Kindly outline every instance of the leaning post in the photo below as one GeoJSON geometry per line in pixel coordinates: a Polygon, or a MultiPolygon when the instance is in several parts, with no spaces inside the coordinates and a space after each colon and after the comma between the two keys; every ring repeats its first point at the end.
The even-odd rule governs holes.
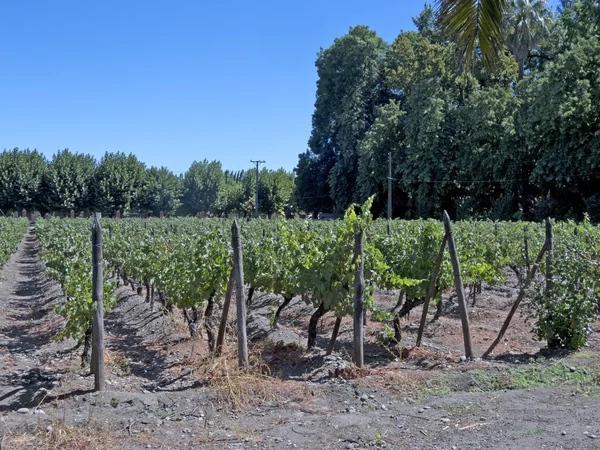
{"type": "Polygon", "coordinates": [[[444,210],[443,217],[443,221],[448,242],[448,248],[452,263],[455,286],[459,308],[459,311],[462,324],[465,351],[465,355],[468,359],[473,358],[472,344],[469,320],[467,307],[459,262],[454,239],[452,232],[450,220],[448,213],[444,210]]]}
{"type": "Polygon", "coordinates": [[[246,325],[246,308],[244,292],[244,284],[243,261],[241,240],[240,233],[240,226],[235,220],[232,226],[232,244],[234,260],[234,269],[236,292],[237,326],[238,334],[238,361],[240,369],[245,369],[249,367],[248,352],[246,325]]]}

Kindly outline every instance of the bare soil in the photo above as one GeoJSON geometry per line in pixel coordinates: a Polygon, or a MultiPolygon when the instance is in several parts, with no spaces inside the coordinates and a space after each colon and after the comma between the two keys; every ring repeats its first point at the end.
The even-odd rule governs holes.
{"type": "MultiPolygon", "coordinates": [[[[65,322],[52,309],[65,300],[59,287],[45,277],[34,232],[30,230],[9,262],[0,271],[0,415],[2,423],[1,449],[31,448],[124,449],[249,449],[337,449],[387,448],[391,449],[600,448],[600,324],[594,323],[589,349],[576,354],[548,354],[532,333],[525,305],[514,321],[493,360],[461,361],[463,344],[456,306],[445,297],[443,318],[427,327],[423,348],[413,349],[421,309],[417,307],[403,323],[404,359],[384,345],[386,323],[369,320],[365,350],[368,368],[358,370],[350,362],[352,322],[344,319],[333,356],[324,356],[335,318],[326,315],[319,325],[318,350],[304,351],[307,326],[312,309],[297,298],[282,314],[278,329],[270,330],[269,319],[280,297],[257,293],[249,318],[249,335],[254,338],[251,349],[252,371],[243,374],[236,369],[235,338],[230,334],[225,356],[216,360],[209,357],[205,336],[192,341],[180,315],[150,311],[149,304],[129,287],[118,287],[119,303],[106,317],[107,392],[93,393],[93,377],[80,364],[80,349],[75,349],[75,341],[55,341],[65,322]]],[[[517,293],[516,279],[508,277],[505,285],[485,288],[469,311],[476,354],[481,355],[497,333],[517,293]]],[[[376,292],[376,304],[389,310],[395,303],[397,293],[376,292]]]]}

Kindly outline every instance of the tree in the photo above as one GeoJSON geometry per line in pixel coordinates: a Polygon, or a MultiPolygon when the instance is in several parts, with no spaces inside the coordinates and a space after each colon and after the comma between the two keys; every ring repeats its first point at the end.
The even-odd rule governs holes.
{"type": "Polygon", "coordinates": [[[447,47],[432,42],[422,34],[415,32],[402,32],[395,40],[391,46],[387,59],[385,72],[386,78],[386,86],[395,93],[405,93],[410,86],[421,80],[438,77],[442,78],[448,76],[453,70],[451,59],[447,47]]]}
{"type": "Polygon", "coordinates": [[[209,162],[205,159],[200,162],[194,161],[184,176],[183,185],[182,210],[188,214],[197,214],[201,212],[207,213],[212,211],[215,206],[218,196],[219,191],[225,179],[220,162],[216,161],[209,162]]]}
{"type": "Polygon", "coordinates": [[[518,64],[518,80],[522,80],[524,76],[525,61],[531,50],[537,48],[547,36],[549,32],[548,25],[551,20],[552,15],[545,0],[514,0],[506,10],[504,14],[503,26],[506,34],[506,46],[514,56],[518,64]]]}
{"type": "Polygon", "coordinates": [[[524,103],[519,115],[518,123],[521,140],[535,160],[535,168],[531,175],[531,181],[537,185],[541,191],[548,194],[549,200],[558,203],[549,210],[554,215],[580,217],[585,208],[585,200],[599,193],[600,179],[598,172],[600,165],[600,80],[597,75],[600,64],[600,34],[580,38],[548,64],[543,72],[534,80],[525,79],[520,95],[524,103]]]}
{"type": "MultiPolygon", "coordinates": [[[[334,206],[337,210],[344,210],[353,200],[358,169],[358,143],[374,120],[375,106],[385,102],[386,93],[382,81],[383,67],[387,45],[375,32],[364,26],[353,27],[345,36],[336,39],[331,47],[320,52],[316,63],[319,79],[317,83],[317,97],[312,122],[312,130],[309,146],[311,152],[317,158],[310,158],[310,162],[331,166],[331,170],[327,175],[334,206]]],[[[300,184],[304,181],[301,177],[300,184]]]]}
{"type": "Polygon", "coordinates": [[[509,4],[509,0],[437,0],[437,11],[441,26],[445,33],[457,46],[461,58],[464,62],[464,67],[468,68],[472,59],[476,43],[478,43],[483,58],[487,66],[491,66],[496,59],[503,46],[502,24],[503,15],[509,4]]]}
{"type": "Polygon", "coordinates": [[[224,182],[221,184],[213,210],[216,215],[227,215],[238,212],[247,212],[244,202],[244,187],[239,176],[243,175],[243,171],[231,174],[226,171],[224,182]]]}
{"type": "Polygon", "coordinates": [[[296,175],[295,182],[294,201],[299,209],[312,214],[315,218],[320,211],[331,211],[333,208],[333,202],[330,193],[328,178],[330,172],[335,162],[335,156],[331,151],[325,154],[317,155],[308,150],[299,155],[299,161],[295,171],[296,175]]]}
{"type": "Polygon", "coordinates": [[[146,171],[145,176],[145,184],[142,193],[141,207],[144,211],[152,213],[154,216],[158,216],[161,211],[167,216],[174,215],[181,204],[180,200],[182,189],[182,184],[181,179],[165,167],[157,168],[153,166],[146,171]]]}
{"type": "Polygon", "coordinates": [[[33,210],[41,207],[42,199],[41,187],[44,176],[47,169],[47,164],[45,158],[36,150],[20,150],[15,147],[12,151],[4,150],[0,155],[0,209],[7,211],[17,211],[23,208],[33,210]]]}
{"type": "MultiPolygon", "coordinates": [[[[360,202],[365,201],[374,194],[378,194],[372,208],[373,215],[380,215],[386,210],[388,185],[389,152],[392,156],[393,168],[392,176],[396,176],[395,169],[404,159],[404,132],[401,120],[405,113],[400,106],[400,102],[393,100],[377,108],[375,121],[361,141],[359,147],[359,168],[357,192],[360,202]]],[[[393,201],[396,205],[393,212],[397,217],[399,206],[399,199],[404,197],[403,193],[397,188],[399,184],[397,180],[393,180],[393,201]]]]}
{"type": "Polygon", "coordinates": [[[145,180],[145,165],[132,154],[127,155],[121,152],[115,153],[106,152],[96,170],[93,181],[93,187],[94,205],[106,214],[111,215],[118,210],[124,213],[138,208],[142,205],[145,180]]]}
{"type": "Polygon", "coordinates": [[[91,155],[72,153],[67,149],[55,153],[44,176],[43,187],[45,194],[44,202],[48,210],[66,213],[72,210],[80,212],[91,208],[92,201],[91,194],[92,182],[96,167],[96,161],[91,155]]]}
{"type": "Polygon", "coordinates": [[[284,211],[288,211],[291,209],[294,189],[294,174],[286,172],[283,168],[273,171],[262,168],[259,178],[259,208],[270,217],[272,214],[284,211]]]}

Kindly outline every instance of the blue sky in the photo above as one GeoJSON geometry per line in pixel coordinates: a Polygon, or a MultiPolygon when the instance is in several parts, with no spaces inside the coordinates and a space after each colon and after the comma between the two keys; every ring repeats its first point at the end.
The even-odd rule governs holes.
{"type": "Polygon", "coordinates": [[[317,78],[314,64],[319,47],[327,47],[352,26],[363,24],[372,28],[386,41],[391,42],[401,30],[414,29],[411,18],[421,11],[425,1],[403,0],[372,2],[350,0],[241,1],[223,0],[219,2],[105,0],[96,2],[56,0],[21,1],[14,0],[1,3],[2,35],[0,42],[0,148],[37,148],[49,158],[56,150],[66,148],[100,157],[107,151],[132,152],[148,165],[165,166],[176,172],[184,172],[193,160],[218,159],[226,169],[236,170],[248,168],[250,159],[266,159],[267,167],[293,169],[297,161],[297,155],[305,150],[310,133],[317,78]]]}

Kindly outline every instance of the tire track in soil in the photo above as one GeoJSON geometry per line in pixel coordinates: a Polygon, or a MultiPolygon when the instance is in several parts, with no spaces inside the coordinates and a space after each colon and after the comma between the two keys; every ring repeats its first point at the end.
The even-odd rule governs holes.
{"type": "Polygon", "coordinates": [[[44,268],[38,256],[39,248],[34,229],[30,227],[15,252],[4,267],[0,269],[0,411],[11,411],[16,408],[36,406],[44,395],[43,389],[50,389],[59,381],[56,371],[45,365],[50,361],[49,356],[73,346],[73,340],[57,343],[52,340],[60,330],[63,322],[61,318],[52,311],[53,307],[62,300],[61,292],[57,285],[48,280],[44,274],[44,268]]]}

